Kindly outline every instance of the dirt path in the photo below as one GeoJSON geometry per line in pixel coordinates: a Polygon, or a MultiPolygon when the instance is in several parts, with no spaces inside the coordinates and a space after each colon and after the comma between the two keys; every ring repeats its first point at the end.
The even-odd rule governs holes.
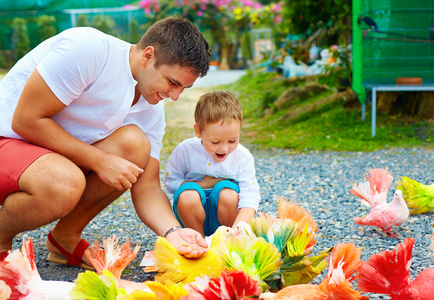
{"type": "Polygon", "coordinates": [[[173,101],[169,99],[165,100],[166,129],[166,133],[163,139],[163,146],[162,153],[171,153],[175,146],[185,139],[195,136],[193,127],[194,123],[194,110],[199,97],[205,93],[212,91],[213,87],[201,87],[199,88],[193,88],[185,90],[177,101],[173,101]]]}
{"type": "Polygon", "coordinates": [[[203,94],[210,90],[206,88],[192,88],[183,92],[180,97],[177,101],[172,101],[169,99],[165,100],[166,125],[168,130],[181,127],[187,129],[192,130],[194,122],[194,111],[198,98],[203,94]]]}

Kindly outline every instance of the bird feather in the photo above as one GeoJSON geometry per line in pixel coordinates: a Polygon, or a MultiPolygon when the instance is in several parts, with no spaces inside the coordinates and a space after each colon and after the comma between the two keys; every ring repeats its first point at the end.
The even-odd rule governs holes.
{"type": "Polygon", "coordinates": [[[10,299],[54,299],[58,300],[65,299],[71,299],[68,293],[72,289],[73,283],[62,281],[54,281],[42,280],[37,270],[35,260],[33,249],[33,243],[31,239],[27,240],[23,240],[23,243],[21,251],[17,249],[11,251],[5,259],[6,260],[0,262],[0,281],[4,281],[9,287],[11,291],[10,299]]]}
{"type": "Polygon", "coordinates": [[[353,195],[357,196],[370,205],[370,211],[366,216],[354,218],[355,223],[361,225],[375,226],[380,228],[391,236],[396,237],[396,235],[392,234],[391,229],[394,226],[399,226],[405,222],[409,215],[409,211],[400,190],[396,190],[393,200],[388,203],[387,200],[387,192],[394,177],[385,169],[373,169],[369,172],[371,177],[367,176],[367,182],[358,185],[354,185],[350,192],[353,195]],[[368,184],[370,188],[367,188],[368,184]]]}
{"type": "Polygon", "coordinates": [[[370,256],[368,262],[363,262],[359,270],[360,274],[358,278],[358,285],[359,289],[365,292],[377,293],[390,295],[392,300],[416,299],[427,300],[431,299],[434,292],[434,285],[431,284],[434,282],[434,268],[426,269],[419,273],[415,280],[411,282],[411,277],[410,270],[412,259],[412,251],[415,239],[411,238],[406,238],[402,244],[398,244],[397,250],[384,251],[370,256]]]}
{"type": "Polygon", "coordinates": [[[409,209],[411,214],[418,214],[428,212],[434,210],[434,183],[430,185],[425,185],[418,182],[414,180],[404,176],[397,184],[396,189],[401,190],[404,199],[409,209]]]}
{"type": "Polygon", "coordinates": [[[353,289],[351,282],[355,277],[354,275],[360,265],[360,255],[361,251],[352,243],[347,243],[345,244],[337,244],[333,249],[330,257],[329,270],[328,274],[324,280],[319,285],[307,284],[299,284],[285,287],[276,293],[265,293],[260,296],[260,299],[286,299],[310,300],[331,299],[346,299],[350,300],[363,299],[368,299],[368,297],[364,297],[357,291],[353,289]]]}
{"type": "Polygon", "coordinates": [[[198,258],[187,258],[178,253],[174,246],[163,237],[158,237],[154,245],[153,251],[155,266],[158,270],[158,272],[155,277],[155,280],[163,284],[168,280],[172,281],[176,283],[181,281],[186,284],[194,281],[196,277],[202,275],[219,276],[223,268],[222,261],[220,257],[220,249],[224,244],[224,240],[234,233],[233,229],[224,226],[220,226],[213,235],[212,241],[208,251],[205,254],[198,258]]]}

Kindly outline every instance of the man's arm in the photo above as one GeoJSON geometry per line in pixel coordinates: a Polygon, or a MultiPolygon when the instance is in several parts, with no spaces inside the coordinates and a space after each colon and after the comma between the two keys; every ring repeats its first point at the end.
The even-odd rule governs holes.
{"type": "MultiPolygon", "coordinates": [[[[131,189],[132,199],[137,213],[142,222],[157,234],[163,236],[172,227],[180,225],[173,213],[168,197],[161,188],[159,176],[159,162],[155,158],[151,157],[148,164],[145,169],[144,173],[140,176],[138,180],[131,189]]],[[[185,228],[174,231],[166,237],[172,243],[179,253],[187,257],[196,257],[200,256],[206,252],[207,245],[201,234],[191,229],[185,228]]]]}
{"type": "Polygon", "coordinates": [[[54,94],[36,69],[28,80],[24,88],[15,111],[12,122],[12,129],[22,137],[32,143],[54,151],[68,158],[79,166],[94,170],[105,183],[120,190],[130,188],[132,183],[136,182],[138,175],[144,171],[134,164],[120,157],[106,153],[92,146],[77,139],[70,134],[51,118],[66,107],[54,94]]]}

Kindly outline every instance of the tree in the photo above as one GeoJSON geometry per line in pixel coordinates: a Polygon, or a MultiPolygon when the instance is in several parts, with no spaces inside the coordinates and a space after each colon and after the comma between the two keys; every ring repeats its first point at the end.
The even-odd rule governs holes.
{"type": "Polygon", "coordinates": [[[337,0],[333,1],[323,0],[306,0],[300,1],[284,0],[284,2],[282,14],[284,27],[288,29],[286,33],[301,34],[309,34],[315,31],[320,27],[323,27],[327,29],[327,44],[337,44],[346,45],[350,43],[351,23],[351,17],[352,5],[351,1],[345,0],[337,0]]]}
{"type": "Polygon", "coordinates": [[[255,27],[259,27],[270,26],[281,21],[280,12],[282,7],[277,4],[264,5],[258,2],[251,0],[186,0],[182,1],[176,0],[141,0],[140,5],[144,10],[147,17],[156,20],[164,16],[172,14],[180,14],[193,22],[203,31],[207,31],[212,40],[216,45],[216,49],[219,55],[220,63],[220,67],[227,68],[228,64],[232,64],[237,51],[241,45],[241,41],[249,41],[249,39],[243,38],[244,33],[255,27]]]}
{"type": "Polygon", "coordinates": [[[30,51],[30,40],[27,32],[26,21],[25,19],[21,18],[14,18],[12,22],[12,27],[13,31],[12,36],[12,43],[14,50],[14,57],[15,61],[17,61],[30,51]]]}
{"type": "Polygon", "coordinates": [[[114,35],[112,36],[117,36],[117,31],[116,33],[115,26],[116,24],[114,20],[109,16],[105,16],[101,17],[100,15],[95,15],[93,19],[92,26],[93,27],[107,34],[114,35]]]}
{"type": "Polygon", "coordinates": [[[91,23],[88,18],[86,14],[79,14],[77,17],[76,27],[90,27],[91,25],[91,23]]]}
{"type": "Polygon", "coordinates": [[[56,22],[56,18],[54,16],[42,15],[37,20],[37,24],[39,28],[40,38],[41,42],[57,34],[56,28],[52,25],[56,22]]]}
{"type": "Polygon", "coordinates": [[[137,21],[134,19],[130,22],[129,27],[129,42],[135,44],[141,39],[142,35],[139,29],[139,25],[137,21]]]}

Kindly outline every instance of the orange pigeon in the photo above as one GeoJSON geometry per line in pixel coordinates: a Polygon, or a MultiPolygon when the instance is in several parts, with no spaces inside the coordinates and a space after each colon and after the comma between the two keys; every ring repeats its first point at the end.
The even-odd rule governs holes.
{"type": "Polygon", "coordinates": [[[147,289],[144,283],[129,281],[121,279],[122,272],[135,258],[140,249],[140,245],[135,245],[133,249],[131,247],[131,243],[128,238],[121,246],[119,243],[119,238],[114,234],[111,238],[109,237],[105,238],[102,242],[104,249],[100,248],[96,240],[93,245],[90,246],[86,254],[94,267],[98,275],[102,275],[104,270],[108,271],[117,279],[117,287],[125,289],[128,292],[137,289],[147,289]]]}
{"type": "Polygon", "coordinates": [[[353,186],[350,193],[361,198],[363,204],[371,208],[370,212],[365,217],[355,217],[354,220],[356,224],[362,225],[375,226],[380,228],[392,237],[396,237],[396,235],[392,234],[391,229],[394,226],[399,226],[407,220],[409,215],[409,211],[403,198],[401,190],[396,190],[393,200],[391,202],[387,202],[387,192],[393,180],[393,176],[385,169],[373,169],[369,171],[371,177],[367,176],[366,181],[353,186]]]}
{"type": "Polygon", "coordinates": [[[359,269],[360,274],[358,278],[358,287],[361,291],[366,292],[386,294],[390,295],[392,300],[405,300],[409,299],[428,300],[433,299],[434,291],[434,268],[425,269],[411,282],[410,272],[412,252],[414,242],[414,238],[406,238],[402,244],[398,244],[397,250],[383,251],[378,254],[371,255],[368,262],[363,261],[359,269]]]}
{"type": "Polygon", "coordinates": [[[304,228],[307,223],[308,227],[314,230],[316,234],[318,231],[318,226],[316,222],[310,213],[306,212],[306,210],[302,207],[289,200],[285,200],[282,196],[278,200],[278,219],[291,219],[297,223],[300,224],[300,228],[304,228]]]}
{"type": "Polygon", "coordinates": [[[282,289],[276,293],[265,292],[258,298],[265,300],[321,300],[325,299],[332,300],[339,300],[343,299],[352,300],[362,299],[364,300],[369,298],[361,295],[358,291],[354,290],[352,286],[351,281],[357,277],[356,273],[361,263],[360,258],[361,251],[352,243],[336,244],[333,250],[330,259],[330,269],[328,274],[324,280],[319,285],[307,284],[301,284],[289,286],[282,289]]]}

